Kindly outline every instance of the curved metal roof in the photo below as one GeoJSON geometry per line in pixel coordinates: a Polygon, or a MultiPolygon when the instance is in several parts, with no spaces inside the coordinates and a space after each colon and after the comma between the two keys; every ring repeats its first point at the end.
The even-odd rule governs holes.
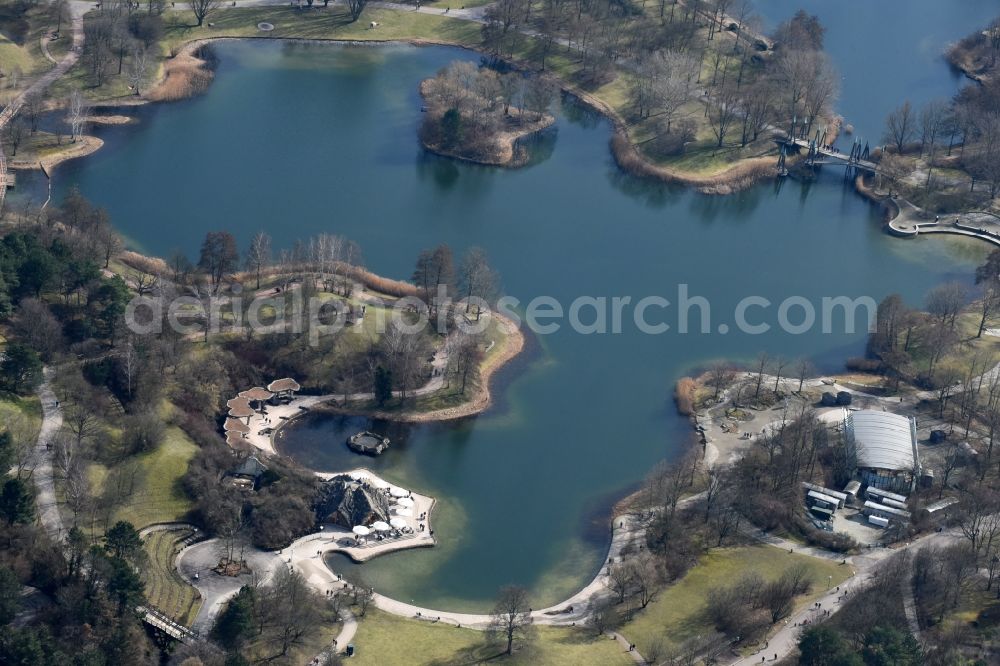
{"type": "Polygon", "coordinates": [[[848,434],[852,437],[855,447],[858,467],[892,470],[911,470],[915,467],[913,433],[911,421],[908,417],[881,411],[867,410],[858,410],[850,413],[845,423],[848,434]]]}

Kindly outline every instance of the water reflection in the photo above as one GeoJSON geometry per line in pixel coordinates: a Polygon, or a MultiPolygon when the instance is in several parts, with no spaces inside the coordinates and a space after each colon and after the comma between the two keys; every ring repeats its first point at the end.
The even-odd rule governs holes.
{"type": "MultiPolygon", "coordinates": [[[[256,229],[269,231],[280,248],[319,232],[343,234],[361,243],[371,270],[395,277],[407,276],[420,249],[447,242],[459,254],[472,244],[484,247],[504,280],[506,292],[523,300],[545,293],[567,304],[580,295],[674,295],[680,282],[708,298],[721,321],[743,295],[762,294],[776,302],[792,294],[810,297],[900,292],[913,303],[946,272],[970,275],[971,263],[958,263],[939,245],[910,244],[882,235],[871,205],[844,192],[841,173],[821,174],[815,184],[786,183],[779,197],[769,185],[719,199],[608,172],[608,122],[572,101],[564,103],[552,152],[525,170],[478,167],[424,154],[415,138],[420,119],[418,82],[460,55],[451,49],[391,48],[383,66],[370,71],[367,51],[328,47],[346,63],[357,60],[366,80],[361,86],[351,67],[283,70],[276,66],[288,57],[276,41],[220,45],[221,72],[205,96],[149,112],[138,127],[102,129],[110,148],[58,173],[64,188],[77,181],[85,194],[109,209],[114,223],[162,255],[178,244],[195,253],[205,231],[226,220],[243,247],[256,229]],[[233,142],[226,152],[205,136],[233,142]]],[[[751,358],[762,350],[792,358],[812,354],[827,369],[863,349],[863,335],[639,335],[630,329],[623,335],[583,336],[564,331],[539,340],[537,357],[517,360],[525,370],[493,384],[494,409],[471,421],[411,428],[392,437],[399,442],[380,458],[360,458],[343,444],[352,430],[377,426],[321,413],[283,429],[279,450],[318,470],[369,466],[390,480],[434,495],[441,541],[436,547],[375,560],[364,566],[387,594],[437,607],[483,607],[502,583],[517,582],[530,586],[540,603],[566,597],[601,563],[607,534],[590,528],[591,518],[665,456],[676,454],[691,433],[669,404],[672,382],[688,367],[710,358],[751,358]]]]}

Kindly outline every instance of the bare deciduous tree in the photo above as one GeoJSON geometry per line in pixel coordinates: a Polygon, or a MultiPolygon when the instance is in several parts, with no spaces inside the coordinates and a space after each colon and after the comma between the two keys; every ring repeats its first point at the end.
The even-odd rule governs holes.
{"type": "Polygon", "coordinates": [[[271,237],[263,231],[258,231],[252,239],[246,255],[246,268],[254,273],[256,282],[256,289],[260,289],[260,283],[262,271],[271,263],[271,237]]]}
{"type": "Polygon", "coordinates": [[[75,142],[77,137],[81,135],[84,129],[89,110],[80,91],[74,91],[70,96],[67,108],[66,117],[66,124],[70,127],[71,141],[75,142]]]}
{"type": "Polygon", "coordinates": [[[895,145],[897,152],[902,153],[905,147],[915,136],[917,123],[916,114],[911,104],[908,100],[887,115],[886,124],[885,140],[895,145]]]}
{"type": "Polygon", "coordinates": [[[138,43],[131,51],[126,72],[127,81],[129,86],[137,96],[141,94],[141,89],[147,75],[149,67],[149,55],[148,50],[143,44],[138,43]]]}
{"type": "Polygon", "coordinates": [[[466,301],[466,311],[467,315],[475,306],[476,319],[479,320],[483,307],[495,297],[498,286],[498,277],[495,271],[490,267],[484,249],[477,247],[472,247],[464,255],[459,268],[459,288],[466,301]]]}
{"type": "Polygon", "coordinates": [[[526,636],[527,631],[531,624],[530,608],[528,604],[527,590],[520,586],[506,586],[501,589],[496,603],[491,613],[487,631],[490,636],[501,639],[506,643],[505,654],[512,654],[515,641],[526,636]]]}
{"type": "Polygon", "coordinates": [[[195,16],[197,22],[197,26],[202,26],[207,17],[221,6],[221,0],[191,0],[191,9],[195,16]]]}
{"type": "Polygon", "coordinates": [[[352,22],[357,21],[363,12],[367,4],[367,0],[347,0],[347,3],[352,22]]]}

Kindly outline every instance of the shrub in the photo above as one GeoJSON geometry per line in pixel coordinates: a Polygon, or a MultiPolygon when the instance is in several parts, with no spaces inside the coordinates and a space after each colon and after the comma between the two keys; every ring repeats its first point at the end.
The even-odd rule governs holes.
{"type": "Polygon", "coordinates": [[[666,156],[679,156],[685,154],[686,146],[696,138],[694,123],[688,119],[684,119],[673,124],[670,131],[662,130],[654,141],[653,150],[658,154],[666,156]]]}
{"type": "Polygon", "coordinates": [[[871,373],[880,372],[882,369],[882,364],[880,360],[861,357],[851,357],[846,361],[845,366],[848,370],[860,372],[871,373]]]}
{"type": "Polygon", "coordinates": [[[689,377],[683,377],[677,381],[675,388],[674,398],[677,409],[680,414],[686,416],[692,416],[695,412],[695,391],[697,386],[695,380],[689,377]]]}

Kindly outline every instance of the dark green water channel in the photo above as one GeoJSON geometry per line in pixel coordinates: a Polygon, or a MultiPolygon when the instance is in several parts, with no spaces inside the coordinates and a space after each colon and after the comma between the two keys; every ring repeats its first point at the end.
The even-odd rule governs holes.
{"type": "MultiPolygon", "coordinates": [[[[560,108],[557,126],[536,148],[536,163],[516,172],[462,165],[422,154],[414,136],[420,119],[417,83],[454,58],[475,57],[453,49],[282,44],[277,42],[221,44],[218,76],[206,95],[189,101],[141,109],[137,126],[102,129],[107,148],[85,161],[70,164],[56,172],[57,195],[74,182],[104,207],[136,247],[163,255],[178,247],[193,255],[206,230],[229,229],[244,243],[261,227],[276,237],[279,246],[322,231],[343,234],[361,243],[370,269],[405,279],[419,250],[447,241],[458,252],[471,245],[484,246],[503,277],[505,291],[523,301],[546,294],[568,305],[575,297],[662,296],[675,302],[679,283],[712,302],[712,328],[733,322],[733,309],[741,297],[760,295],[776,304],[750,318],[775,324],[777,303],[790,296],[870,296],[876,299],[895,291],[918,303],[927,289],[946,279],[969,280],[983,249],[954,240],[895,240],[880,232],[877,213],[831,172],[809,186],[790,181],[727,197],[711,197],[622,176],[610,160],[608,123],[568,102],[560,108]]],[[[688,438],[688,425],[674,413],[670,393],[677,377],[718,357],[750,358],[763,349],[789,358],[807,354],[828,370],[863,349],[863,333],[677,334],[675,310],[651,309],[649,319],[672,324],[667,335],[637,333],[627,309],[623,334],[581,335],[568,329],[531,339],[527,353],[496,379],[496,404],[487,414],[461,423],[394,430],[395,447],[374,462],[347,453],[341,433],[358,425],[318,416],[287,430],[280,448],[306,465],[325,471],[365,463],[397,482],[436,496],[436,548],[397,554],[364,565],[366,577],[383,593],[441,608],[482,609],[500,585],[515,581],[532,587],[536,607],[564,598],[595,573],[607,546],[607,509],[660,459],[676,455],[688,438]]]]}

